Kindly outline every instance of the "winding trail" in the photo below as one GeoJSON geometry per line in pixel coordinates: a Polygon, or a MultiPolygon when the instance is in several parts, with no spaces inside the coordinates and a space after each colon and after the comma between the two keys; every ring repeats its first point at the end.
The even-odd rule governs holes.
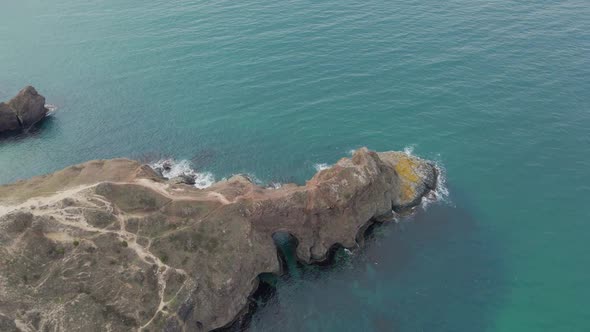
{"type": "MultiPolygon", "coordinates": [[[[57,232],[45,233],[44,236],[55,242],[73,242],[74,238],[65,229],[75,229],[79,231],[101,234],[115,234],[121,242],[125,241],[129,249],[133,250],[140,260],[149,265],[157,264],[156,272],[158,285],[158,295],[160,300],[157,310],[149,320],[137,330],[141,331],[149,326],[159,313],[165,311],[166,306],[172,302],[185,286],[184,282],[170,301],[165,301],[165,293],[167,284],[166,279],[171,270],[188,278],[188,273],[182,269],[175,268],[166,264],[158,257],[148,250],[153,239],[149,239],[149,244],[145,247],[137,243],[138,235],[126,230],[126,220],[134,215],[122,216],[117,213],[115,207],[103,197],[94,193],[90,190],[101,183],[91,185],[81,186],[61,191],[49,196],[38,198],[32,198],[22,203],[13,205],[0,205],[0,216],[24,209],[35,216],[42,216],[51,217],[65,228],[63,232],[57,232]],[[82,206],[89,209],[104,210],[114,215],[119,225],[118,230],[100,228],[89,224],[84,216],[76,211],[70,212],[68,208],[63,208],[58,204],[65,199],[73,197],[78,200],[75,210],[82,206]],[[36,209],[31,209],[32,205],[36,209]]],[[[149,188],[168,198],[175,200],[203,200],[193,196],[170,195],[166,186],[145,179],[141,179],[135,182],[125,182],[116,184],[138,184],[149,188]]],[[[230,203],[224,196],[218,193],[211,193],[207,196],[224,204],[230,203]]],[[[49,274],[34,288],[39,289],[49,279],[49,274]]],[[[60,308],[55,308],[54,311],[60,311],[60,308]]]]}

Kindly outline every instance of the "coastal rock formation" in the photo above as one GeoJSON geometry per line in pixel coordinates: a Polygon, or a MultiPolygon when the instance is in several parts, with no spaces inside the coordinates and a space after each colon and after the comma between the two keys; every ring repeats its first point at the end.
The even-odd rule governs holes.
{"type": "Polygon", "coordinates": [[[21,126],[18,118],[16,114],[6,103],[0,102],[0,133],[6,131],[15,131],[21,129],[21,126]]]}
{"type": "Polygon", "coordinates": [[[369,224],[393,218],[394,213],[409,210],[435,187],[437,175],[436,168],[430,162],[398,152],[376,153],[363,148],[356,151],[352,157],[342,159],[330,168],[319,172],[303,186],[288,184],[276,189],[258,187],[245,176],[237,175],[204,189],[169,182],[149,167],[127,159],[93,161],[70,167],[55,173],[0,187],[0,326],[19,331],[103,331],[207,331],[225,327],[246,312],[251,294],[257,289],[260,273],[281,273],[281,264],[271,235],[280,231],[291,233],[298,241],[296,252],[298,259],[305,263],[325,261],[335,246],[355,247],[369,224]]]}
{"type": "Polygon", "coordinates": [[[41,95],[32,86],[28,86],[23,89],[12,99],[7,103],[0,103],[0,132],[27,129],[45,117],[48,111],[48,110],[45,106],[45,98],[41,95]]]}
{"type": "Polygon", "coordinates": [[[182,174],[178,176],[170,179],[169,182],[169,183],[174,184],[178,184],[195,185],[196,181],[195,182],[195,177],[189,174],[182,174]]]}

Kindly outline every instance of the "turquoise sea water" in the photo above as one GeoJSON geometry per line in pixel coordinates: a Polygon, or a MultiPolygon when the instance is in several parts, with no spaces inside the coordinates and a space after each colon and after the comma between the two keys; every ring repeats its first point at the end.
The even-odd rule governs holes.
{"type": "Polygon", "coordinates": [[[0,184],[48,172],[90,159],[161,154],[195,162],[194,167],[213,173],[217,179],[239,171],[252,174],[262,181],[302,181],[314,174],[316,163],[332,163],[360,145],[377,150],[399,150],[412,146],[416,155],[439,161],[444,166],[450,195],[448,201],[432,205],[404,223],[377,228],[364,248],[342,256],[334,268],[296,268],[278,282],[276,294],[252,317],[251,331],[590,331],[590,251],[590,210],[586,202],[590,194],[590,4],[584,0],[551,1],[409,0],[242,1],[36,0],[3,0],[0,6],[0,100],[8,99],[26,84],[32,84],[60,109],[27,136],[0,140],[0,184]]]}

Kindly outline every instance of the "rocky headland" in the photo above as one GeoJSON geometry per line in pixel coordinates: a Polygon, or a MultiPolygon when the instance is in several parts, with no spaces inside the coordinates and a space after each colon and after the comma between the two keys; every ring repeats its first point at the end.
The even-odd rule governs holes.
{"type": "Polygon", "coordinates": [[[31,86],[27,86],[20,91],[16,96],[6,103],[0,101],[0,133],[5,132],[13,132],[27,129],[44,118],[47,114],[49,110],[45,107],[45,98],[41,95],[31,86]]]}
{"type": "Polygon", "coordinates": [[[288,232],[298,241],[296,255],[302,263],[324,262],[336,246],[356,247],[370,224],[392,220],[396,214],[410,211],[435,189],[438,175],[433,163],[399,152],[376,153],[363,148],[356,151],[351,158],[344,158],[328,169],[320,171],[304,185],[286,184],[277,189],[262,188],[240,174],[203,189],[166,179],[148,166],[126,159],[100,160],[72,166],[52,174],[33,178],[0,187],[0,331],[208,331],[227,327],[247,312],[251,296],[258,287],[260,274],[281,272],[281,264],[273,239],[275,232],[288,232]]]}

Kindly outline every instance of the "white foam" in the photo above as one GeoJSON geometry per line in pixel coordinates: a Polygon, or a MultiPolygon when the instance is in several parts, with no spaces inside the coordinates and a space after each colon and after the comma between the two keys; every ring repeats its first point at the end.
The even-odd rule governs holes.
{"type": "Polygon", "coordinates": [[[203,189],[211,186],[215,181],[214,175],[209,172],[197,172],[191,168],[189,161],[185,160],[177,161],[173,159],[163,159],[150,164],[152,168],[161,170],[162,174],[165,178],[170,179],[183,175],[187,175],[193,177],[195,181],[195,188],[203,189]]]}
{"type": "Polygon", "coordinates": [[[326,163],[317,163],[315,164],[314,165],[314,169],[319,172],[320,171],[327,169],[328,169],[332,166],[326,163]]]}
{"type": "Polygon", "coordinates": [[[206,172],[202,173],[196,173],[195,180],[195,184],[194,186],[200,189],[204,189],[209,187],[215,183],[215,179],[213,174],[209,172],[206,172]]]}
{"type": "Polygon", "coordinates": [[[438,175],[435,190],[430,193],[422,198],[421,206],[423,209],[427,208],[429,204],[436,202],[442,202],[446,204],[451,204],[449,197],[449,191],[446,185],[446,171],[440,163],[436,162],[435,166],[438,175]]]}
{"type": "Polygon", "coordinates": [[[415,145],[410,145],[405,147],[404,146],[403,152],[408,155],[413,155],[415,147],[415,145]]]}
{"type": "Polygon", "coordinates": [[[47,115],[51,115],[57,111],[58,107],[56,105],[50,104],[45,104],[45,108],[49,109],[48,110],[48,111],[47,115]]]}
{"type": "Polygon", "coordinates": [[[270,182],[267,187],[269,189],[279,189],[283,186],[282,183],[278,182],[270,182]]]}
{"type": "Polygon", "coordinates": [[[450,199],[450,193],[448,188],[446,184],[446,170],[439,162],[435,163],[438,174],[435,192],[434,193],[437,200],[450,204],[452,203],[450,199]]]}
{"type": "MultiPolygon", "coordinates": [[[[434,165],[437,171],[437,182],[435,188],[435,190],[430,193],[422,198],[421,207],[425,209],[429,204],[436,202],[441,202],[449,204],[451,203],[449,197],[450,194],[447,186],[446,185],[446,170],[440,161],[435,161],[434,165]]],[[[404,147],[403,152],[410,156],[414,156],[414,150],[416,145],[415,144],[404,147]]]]}

